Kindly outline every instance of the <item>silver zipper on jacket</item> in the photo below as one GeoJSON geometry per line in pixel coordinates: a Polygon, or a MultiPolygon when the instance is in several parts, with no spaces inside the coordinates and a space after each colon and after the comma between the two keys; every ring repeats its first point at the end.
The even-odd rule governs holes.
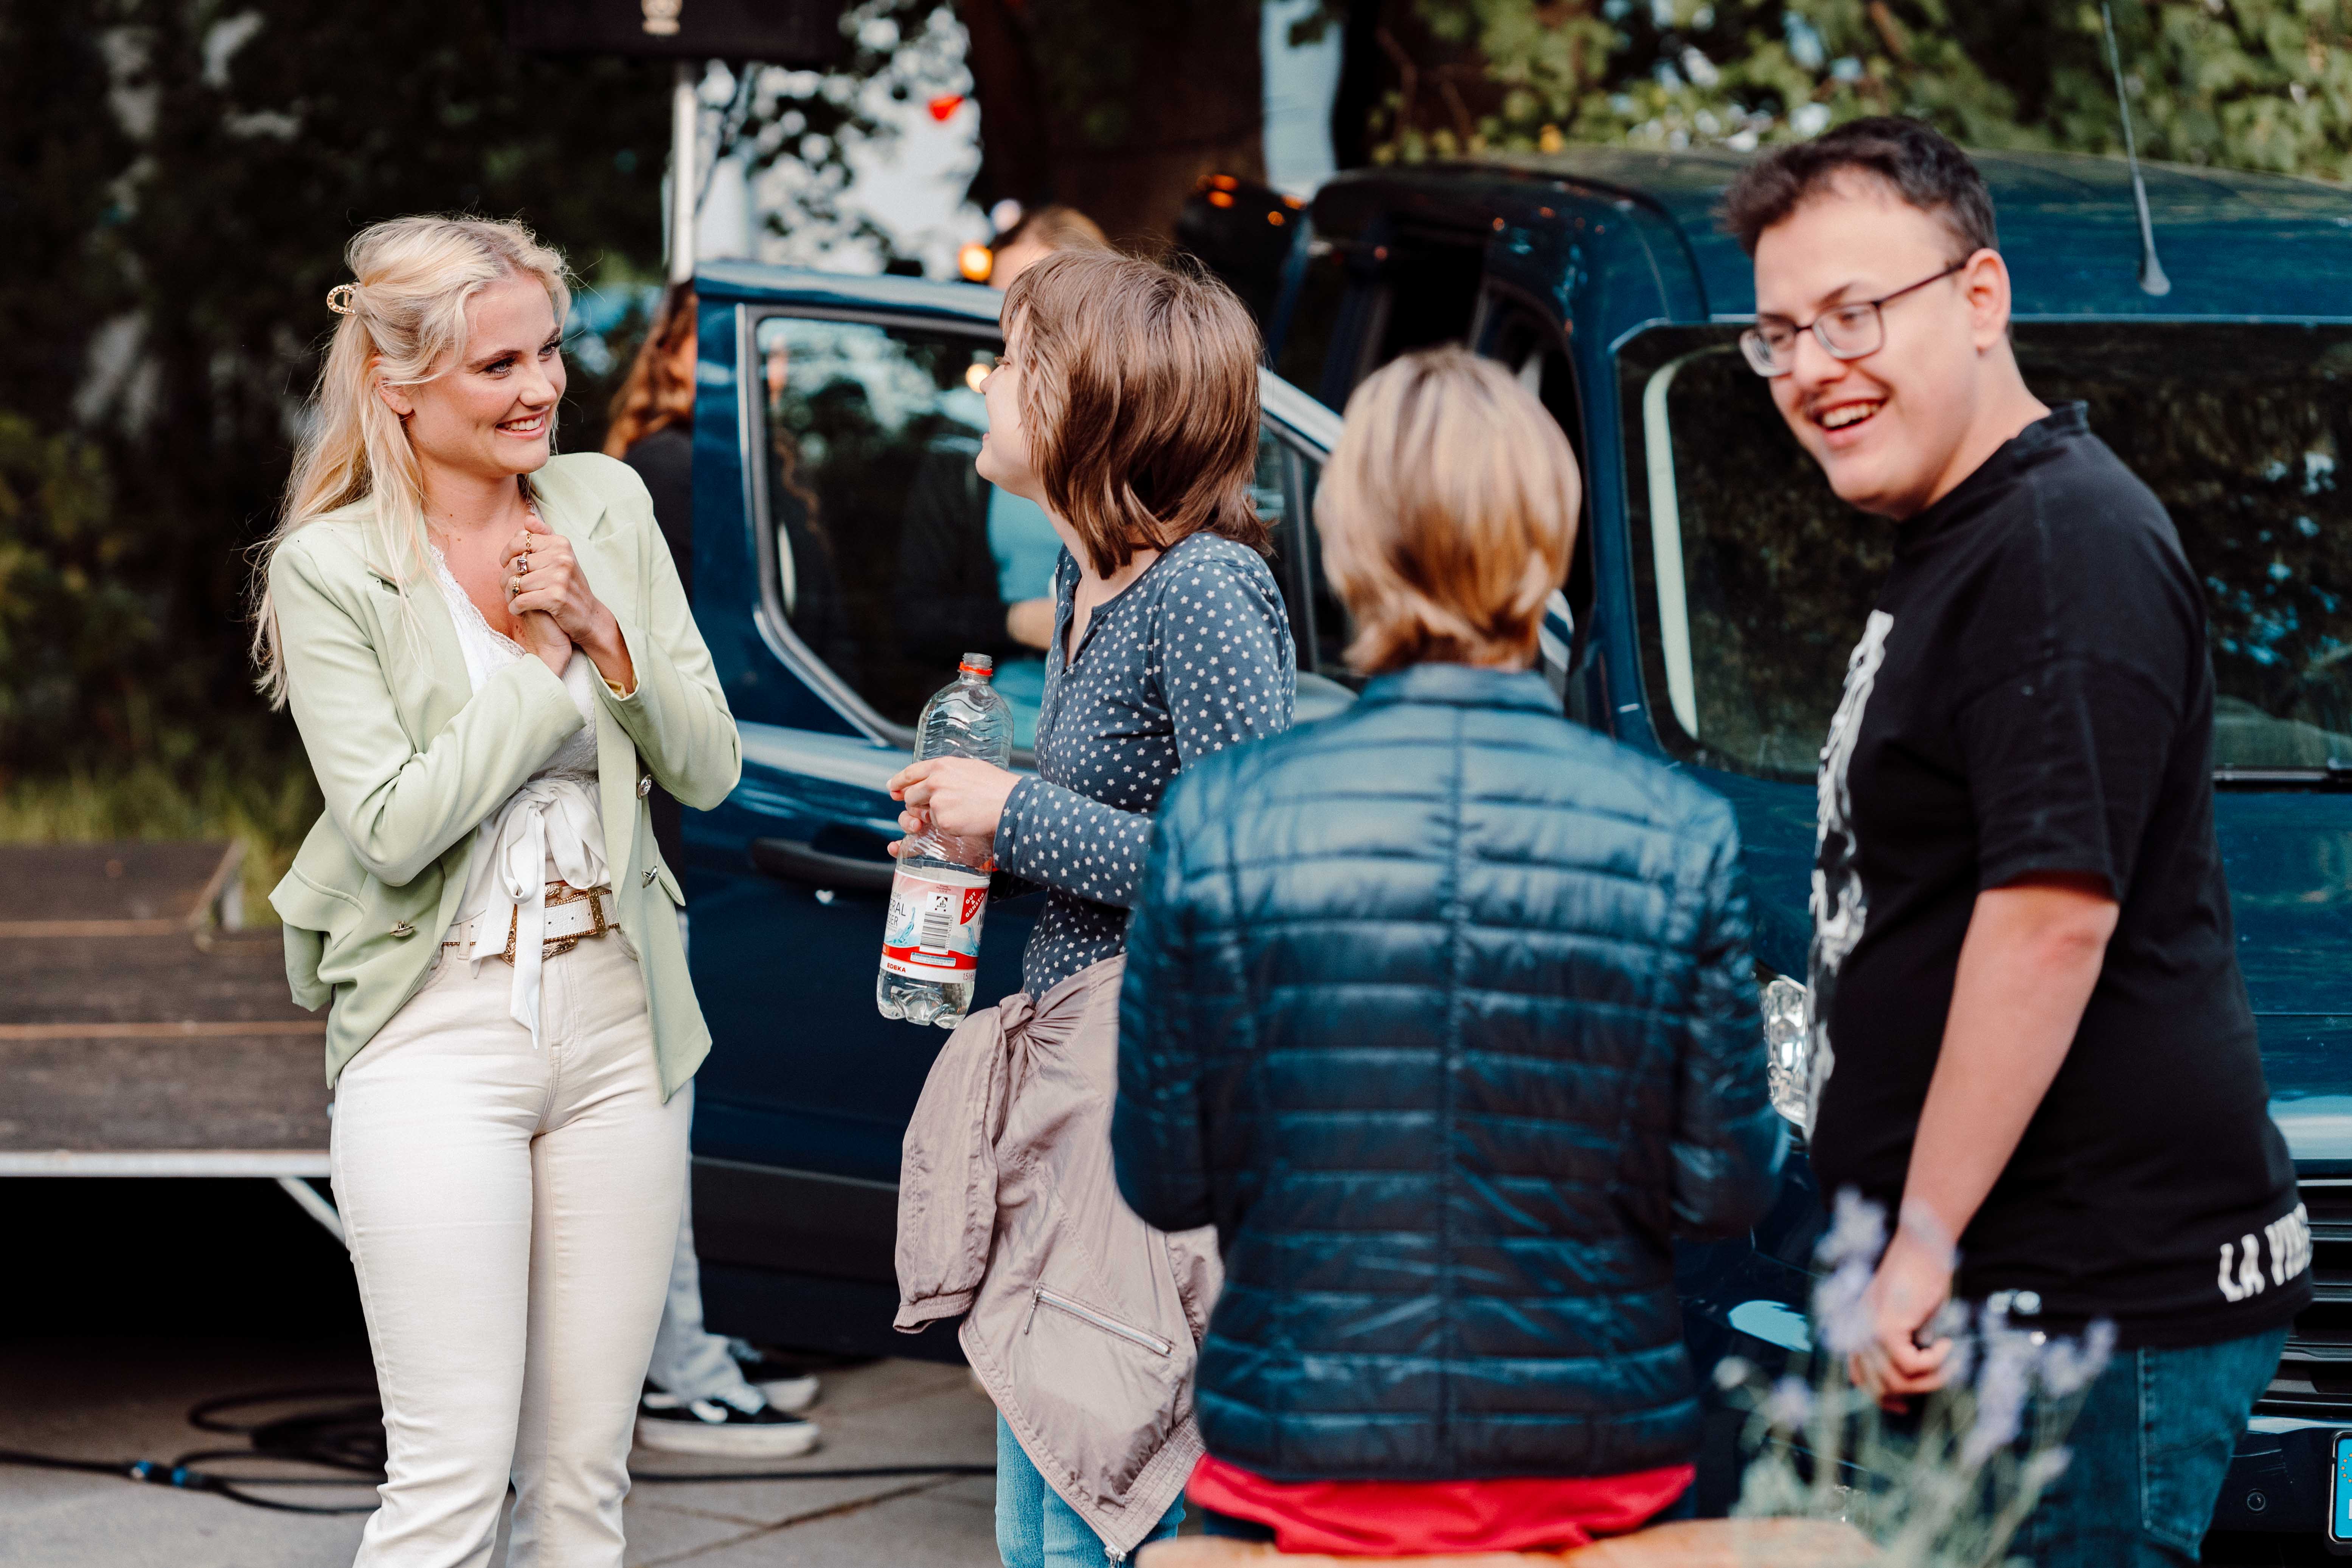
{"type": "Polygon", "coordinates": [[[1173,1345],[1167,1341],[1111,1318],[1047,1288],[1033,1286],[1033,1306],[1023,1329],[1025,1335],[1033,1325],[1039,1304],[1049,1304],[1066,1313],[1163,1356],[1172,1355],[1173,1345]]]}

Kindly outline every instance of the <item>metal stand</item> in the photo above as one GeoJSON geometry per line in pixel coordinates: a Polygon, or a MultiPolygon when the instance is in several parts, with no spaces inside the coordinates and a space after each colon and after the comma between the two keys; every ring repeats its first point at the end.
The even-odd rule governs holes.
{"type": "Polygon", "coordinates": [[[280,1175],[275,1178],[278,1184],[315,1221],[331,1234],[339,1243],[347,1241],[337,1208],[305,1181],[295,1177],[280,1175]]]}
{"type": "Polygon", "coordinates": [[[691,62],[681,60],[674,67],[673,102],[673,149],[670,172],[669,253],[668,281],[673,285],[689,282],[694,276],[698,180],[697,174],[699,110],[697,69],[691,62]]]}

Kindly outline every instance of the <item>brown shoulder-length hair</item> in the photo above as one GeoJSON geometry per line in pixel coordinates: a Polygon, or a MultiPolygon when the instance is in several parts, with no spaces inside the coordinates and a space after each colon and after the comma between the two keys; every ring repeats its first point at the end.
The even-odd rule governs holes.
{"type": "Polygon", "coordinates": [[[1212,531],[1265,552],[1268,530],[1249,499],[1258,439],[1260,336],[1245,308],[1224,284],[1193,266],[1171,267],[1105,251],[1075,249],[1041,259],[1013,281],[1003,303],[1009,350],[1020,357],[1022,413],[1034,466],[1052,508],[1076,531],[1097,574],[1108,576],[1128,563],[1139,549],[1165,550],[1195,531],[1212,531]]]}
{"type": "Polygon", "coordinates": [[[672,424],[691,419],[696,392],[692,379],[676,373],[677,352],[695,338],[698,320],[697,296],[690,284],[673,284],[666,290],[656,310],[646,336],[611,405],[609,425],[603,449],[608,456],[622,457],[638,442],[672,424]]]}
{"type": "Polygon", "coordinates": [[[1347,402],[1343,429],[1319,485],[1314,509],[1328,575],[1350,613],[1357,632],[1345,655],[1352,669],[1370,676],[1430,662],[1522,666],[1533,660],[1545,601],[1565,580],[1582,491],[1578,467],[1566,436],[1537,399],[1503,367],[1454,346],[1407,353],[1365,380],[1347,402]]]}

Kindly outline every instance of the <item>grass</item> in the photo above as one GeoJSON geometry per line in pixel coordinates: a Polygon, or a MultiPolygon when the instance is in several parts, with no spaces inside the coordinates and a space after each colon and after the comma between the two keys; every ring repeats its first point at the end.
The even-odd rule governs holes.
{"type": "Polygon", "coordinates": [[[239,764],[217,754],[176,770],[146,762],[103,773],[76,770],[59,775],[0,777],[0,843],[67,843],[129,839],[235,839],[246,847],[242,873],[245,917],[247,926],[274,926],[277,918],[266,900],[322,807],[310,771],[299,756],[239,764]]]}

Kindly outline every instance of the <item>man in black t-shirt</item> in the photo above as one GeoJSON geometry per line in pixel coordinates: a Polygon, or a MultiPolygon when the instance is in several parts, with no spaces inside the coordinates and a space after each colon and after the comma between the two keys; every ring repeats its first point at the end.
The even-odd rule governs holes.
{"type": "Polygon", "coordinates": [[[2081,405],[2050,410],[2027,389],[2009,344],[2010,289],[1984,184],[1960,150],[1916,121],[1856,121],[1753,163],[1727,195],[1726,221],[1755,260],[1759,317],[1741,347],[1840,498],[1895,526],[1895,562],[1854,653],[1822,760],[1812,960],[1813,1163],[1825,1194],[1853,1187],[1898,1217],[1865,1301],[1870,1336],[1851,1373],[1892,1404],[1941,1385],[1952,1344],[1918,1342],[1948,1298],[1996,1303],[2028,1326],[2071,1333],[2112,1321],[2119,1355],[2092,1389],[2071,1441],[2075,1458],[2018,1542],[2038,1565],[2193,1563],[2237,1434],[2277,1363],[2287,1321],[2310,1300],[2308,1231],[2267,1098],[2214,830],[2210,772],[2214,689],[2200,591],[2160,502],[2088,428],[2081,405]]]}

